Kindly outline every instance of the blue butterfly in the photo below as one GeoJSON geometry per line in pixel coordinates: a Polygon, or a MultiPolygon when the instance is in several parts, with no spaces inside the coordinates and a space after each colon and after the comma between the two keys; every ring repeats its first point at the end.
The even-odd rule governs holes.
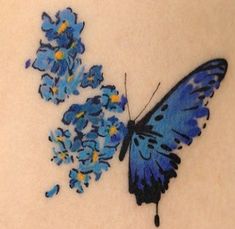
{"type": "Polygon", "coordinates": [[[209,118],[209,108],[207,107],[209,99],[214,95],[215,89],[218,89],[227,71],[227,61],[223,59],[215,59],[203,64],[179,82],[140,120],[136,121],[142,112],[133,120],[129,120],[127,125],[128,133],[123,142],[119,156],[121,162],[129,148],[129,192],[135,194],[137,204],[140,205],[143,203],[156,203],[155,225],[159,227],[160,223],[158,212],[158,203],[161,197],[161,193],[165,193],[168,188],[170,178],[178,176],[176,172],[180,159],[176,152],[181,149],[183,144],[190,145],[194,137],[201,136],[201,130],[206,127],[206,122],[209,118]]]}

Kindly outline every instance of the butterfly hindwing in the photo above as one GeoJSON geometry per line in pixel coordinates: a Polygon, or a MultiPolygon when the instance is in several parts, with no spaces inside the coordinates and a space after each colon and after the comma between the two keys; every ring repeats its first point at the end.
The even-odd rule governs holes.
{"type": "Polygon", "coordinates": [[[169,178],[176,176],[175,170],[180,162],[180,158],[176,154],[172,153],[165,153],[163,150],[159,151],[157,143],[156,136],[152,135],[138,134],[134,133],[132,139],[130,149],[131,147],[130,160],[129,183],[129,189],[130,193],[135,193],[138,205],[144,202],[148,203],[153,202],[159,202],[161,192],[165,192],[165,189],[167,189],[169,178]]]}
{"type": "Polygon", "coordinates": [[[168,187],[169,178],[176,176],[177,164],[181,161],[176,154],[176,150],[182,148],[182,144],[190,145],[195,137],[201,135],[201,130],[205,125],[205,119],[209,119],[209,110],[207,106],[209,98],[213,96],[215,90],[219,88],[220,84],[224,77],[227,69],[227,62],[223,59],[216,59],[208,62],[202,65],[183,79],[172,89],[171,89],[163,99],[135,125],[135,130],[131,140],[130,149],[129,176],[129,190],[136,195],[137,203],[140,204],[143,202],[148,203],[152,202],[157,203],[160,198],[161,192],[165,192],[168,187]]]}

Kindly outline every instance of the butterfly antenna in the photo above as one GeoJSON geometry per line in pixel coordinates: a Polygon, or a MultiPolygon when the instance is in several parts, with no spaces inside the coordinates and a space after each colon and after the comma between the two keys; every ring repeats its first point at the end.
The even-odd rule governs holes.
{"type": "Polygon", "coordinates": [[[124,81],[125,89],[125,96],[127,99],[127,106],[128,112],[129,120],[131,120],[131,116],[130,111],[129,103],[127,91],[127,73],[125,73],[125,83],[124,81]]]}
{"type": "Polygon", "coordinates": [[[157,228],[158,227],[160,226],[160,218],[158,214],[158,201],[156,204],[156,213],[155,217],[154,222],[157,228]]]}
{"type": "Polygon", "coordinates": [[[147,104],[146,104],[142,110],[137,116],[134,120],[135,122],[137,120],[144,111],[148,105],[149,105],[151,101],[158,89],[161,83],[159,82],[157,86],[149,100],[147,104]]]}

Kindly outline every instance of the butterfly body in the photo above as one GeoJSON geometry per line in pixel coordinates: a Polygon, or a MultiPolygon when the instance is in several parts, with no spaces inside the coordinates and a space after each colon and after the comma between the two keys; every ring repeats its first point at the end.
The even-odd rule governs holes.
{"type": "Polygon", "coordinates": [[[141,127],[140,125],[136,125],[136,124],[135,120],[129,120],[127,124],[127,134],[123,141],[123,143],[120,151],[119,158],[120,161],[123,161],[124,158],[126,153],[128,150],[133,134],[136,133],[140,132],[142,128],[141,127]]]}

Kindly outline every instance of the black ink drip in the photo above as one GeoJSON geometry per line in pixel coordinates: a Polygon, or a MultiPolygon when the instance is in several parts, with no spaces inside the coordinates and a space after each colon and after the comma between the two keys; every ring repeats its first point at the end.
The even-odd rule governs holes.
{"type": "Polygon", "coordinates": [[[160,226],[160,218],[158,214],[158,201],[156,204],[156,214],[154,220],[154,222],[157,228],[158,227],[160,226]]]}

